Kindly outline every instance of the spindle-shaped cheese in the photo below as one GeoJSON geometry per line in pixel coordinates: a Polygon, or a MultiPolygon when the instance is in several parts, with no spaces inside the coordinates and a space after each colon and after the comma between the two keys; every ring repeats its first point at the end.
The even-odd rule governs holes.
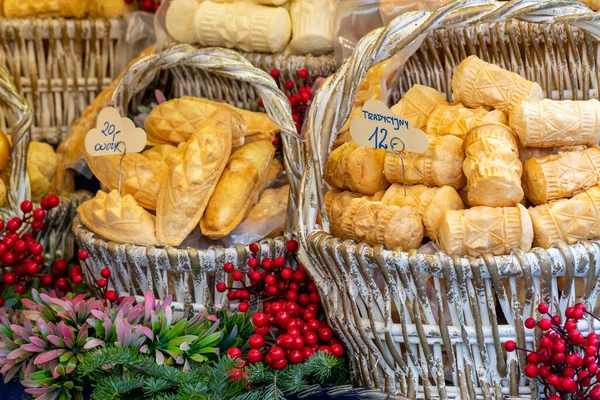
{"type": "Polygon", "coordinates": [[[404,206],[411,206],[416,208],[423,222],[427,236],[433,240],[437,241],[439,227],[445,215],[448,210],[458,210],[466,208],[464,204],[456,190],[448,185],[441,188],[431,188],[424,185],[406,186],[406,196],[403,184],[393,184],[386,190],[385,194],[381,200],[382,203],[401,207],[404,206]]]}
{"type": "Polygon", "coordinates": [[[578,240],[600,238],[600,187],[596,185],[570,199],[564,199],[529,208],[534,230],[534,245],[546,248],[550,247],[554,242],[561,240],[569,244],[575,244],[578,240]]]}
{"type": "Polygon", "coordinates": [[[333,52],[333,40],[335,32],[335,17],[336,9],[334,0],[293,0],[290,7],[290,14],[292,19],[293,29],[293,35],[290,45],[291,51],[296,54],[309,54],[316,55],[333,52]]]}
{"type": "Polygon", "coordinates": [[[508,113],[523,100],[535,100],[543,98],[543,92],[539,84],[529,81],[517,74],[506,70],[496,65],[488,63],[475,56],[469,56],[459,64],[452,79],[452,90],[458,101],[467,106],[473,108],[481,106],[494,108],[503,112],[508,113]]]}
{"type": "Polygon", "coordinates": [[[411,127],[419,129],[424,129],[428,122],[430,116],[436,107],[443,104],[448,105],[441,93],[434,89],[426,86],[419,85],[415,85],[409,89],[400,101],[389,110],[394,114],[400,116],[408,121],[411,127]]]}
{"type": "Polygon", "coordinates": [[[552,155],[537,159],[533,158],[526,161],[523,165],[523,187],[526,195],[531,202],[537,205],[553,200],[572,196],[594,185],[600,181],[600,148],[594,146],[584,150],[566,152],[556,155],[552,155]]]}
{"type": "Polygon", "coordinates": [[[476,127],[467,134],[464,143],[465,153],[464,172],[467,178],[469,191],[468,195],[469,203],[474,206],[481,205],[496,207],[514,206],[521,201],[524,195],[521,185],[522,165],[519,158],[517,139],[513,131],[506,126],[498,123],[491,123],[476,127]]]}
{"type": "Polygon", "coordinates": [[[531,219],[527,211],[522,205],[519,204],[515,207],[493,207],[479,206],[464,210],[448,211],[440,227],[439,236],[440,247],[449,255],[467,255],[476,257],[488,253],[495,255],[502,255],[507,254],[513,249],[517,248],[527,252],[531,249],[533,237],[533,231],[531,219]]]}
{"type": "Polygon", "coordinates": [[[404,161],[405,172],[403,177],[402,161],[398,155],[390,151],[386,153],[384,170],[385,178],[391,183],[403,183],[404,178],[407,185],[423,184],[434,187],[451,186],[456,189],[462,188],[466,182],[462,167],[465,157],[463,150],[463,141],[455,136],[443,136],[435,137],[429,136],[429,146],[426,152],[422,154],[417,153],[403,152],[402,156],[404,161]]]}
{"type": "Polygon", "coordinates": [[[522,146],[539,147],[558,147],[578,145],[597,145],[600,138],[600,102],[594,99],[583,101],[575,101],[567,100],[561,101],[545,99],[534,101],[523,101],[516,106],[510,115],[509,123],[512,129],[517,133],[522,146]]]}

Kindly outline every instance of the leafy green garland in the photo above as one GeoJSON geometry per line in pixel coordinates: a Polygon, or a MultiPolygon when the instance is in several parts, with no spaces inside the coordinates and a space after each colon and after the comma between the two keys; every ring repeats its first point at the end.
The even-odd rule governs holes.
{"type": "Polygon", "coordinates": [[[109,400],[133,398],[142,399],[173,400],[177,399],[196,400],[285,400],[285,394],[294,393],[308,388],[314,384],[347,384],[350,380],[343,360],[322,352],[317,353],[303,364],[292,365],[283,370],[275,370],[262,363],[251,364],[243,369],[244,375],[239,381],[231,379],[231,374],[239,365],[240,361],[227,356],[221,357],[213,363],[206,363],[186,371],[176,367],[156,364],[153,358],[129,348],[113,347],[106,347],[87,353],[77,369],[75,380],[80,381],[80,386],[93,386],[91,400],[109,400]]]}

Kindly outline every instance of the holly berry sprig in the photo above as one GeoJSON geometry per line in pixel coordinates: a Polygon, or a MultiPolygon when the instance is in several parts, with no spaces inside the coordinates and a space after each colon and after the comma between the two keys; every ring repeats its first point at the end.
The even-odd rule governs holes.
{"type": "MultiPolygon", "coordinates": [[[[44,262],[44,246],[35,240],[34,234],[43,229],[48,210],[58,207],[60,201],[57,195],[51,195],[42,199],[39,208],[34,208],[33,203],[27,199],[20,204],[21,217],[13,217],[7,223],[0,219],[0,267],[2,271],[2,290],[8,286],[14,286],[14,292],[23,296],[27,290],[27,285],[35,278],[41,277],[40,270],[44,262]]],[[[0,306],[4,305],[4,298],[0,296],[0,306]]]]}
{"type": "MultiPolygon", "coordinates": [[[[279,84],[281,89],[284,90],[290,103],[292,110],[292,117],[295,123],[298,134],[301,133],[306,113],[310,105],[312,93],[312,79],[309,75],[307,70],[301,68],[297,73],[298,77],[302,80],[302,85],[297,86],[292,79],[283,81],[281,78],[281,73],[279,69],[274,69],[269,73],[279,84]]],[[[265,107],[261,98],[258,105],[262,108],[265,107]]]]}
{"type": "Polygon", "coordinates": [[[507,352],[519,350],[527,353],[527,364],[523,372],[527,377],[538,380],[544,388],[544,392],[548,400],[581,400],[585,399],[600,400],[600,370],[599,336],[593,331],[586,336],[578,330],[578,322],[588,315],[600,322],[600,319],[586,309],[584,303],[579,303],[565,310],[566,321],[561,325],[561,316],[549,314],[549,306],[545,303],[539,303],[538,310],[545,317],[538,320],[531,318],[526,319],[524,324],[526,328],[531,329],[537,328],[544,332],[535,351],[518,347],[514,341],[507,341],[504,346],[507,352]]]}
{"type": "MultiPolygon", "coordinates": [[[[219,292],[227,292],[227,298],[231,301],[239,301],[238,308],[239,312],[248,312],[252,303],[258,311],[252,317],[254,332],[247,343],[250,348],[244,360],[242,350],[236,347],[229,349],[227,353],[230,357],[242,359],[244,364],[263,361],[274,369],[284,369],[289,363],[298,364],[307,360],[318,351],[327,352],[341,358],[345,350],[333,336],[333,332],[325,320],[316,286],[301,264],[294,270],[284,257],[266,258],[259,262],[257,256],[260,247],[255,243],[248,246],[253,255],[248,259],[246,268],[238,269],[231,263],[226,263],[223,268],[240,287],[229,287],[223,282],[217,283],[216,287],[219,292]]],[[[291,257],[298,250],[298,244],[294,239],[286,242],[286,247],[291,257]]],[[[243,371],[239,369],[232,373],[232,379],[238,379],[243,375],[243,371]]]]}
{"type": "Polygon", "coordinates": [[[139,9],[151,12],[156,12],[160,6],[161,2],[161,0],[124,0],[126,4],[132,4],[137,1],[139,6],[139,9]]]}
{"type": "MultiPolygon", "coordinates": [[[[116,302],[120,303],[124,296],[118,298],[117,292],[108,288],[108,281],[111,276],[111,272],[109,268],[105,267],[100,270],[100,278],[96,279],[95,284],[96,289],[102,296],[106,300],[112,302],[116,302]]],[[[89,257],[89,253],[84,250],[79,250],[78,257],[80,264],[84,265],[87,269],[89,276],[94,276],[93,272],[87,265],[86,261],[89,257]]],[[[83,279],[81,266],[78,270],[79,275],[78,279],[83,279]]]]}

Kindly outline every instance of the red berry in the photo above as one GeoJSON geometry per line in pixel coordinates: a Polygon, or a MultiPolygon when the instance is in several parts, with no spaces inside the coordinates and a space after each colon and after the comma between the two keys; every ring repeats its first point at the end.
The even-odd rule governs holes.
{"type": "Polygon", "coordinates": [[[556,315],[552,317],[552,320],[555,324],[560,325],[561,321],[561,317],[557,315],[556,315]]]}
{"type": "Polygon", "coordinates": [[[292,291],[297,292],[301,289],[300,288],[299,284],[295,282],[291,282],[288,287],[288,290],[292,291]]]}
{"type": "Polygon", "coordinates": [[[298,76],[302,79],[306,79],[308,76],[308,72],[304,69],[300,69],[298,72],[298,76]]]}
{"type": "Polygon", "coordinates": [[[548,304],[544,303],[540,303],[538,306],[538,311],[542,314],[546,314],[548,312],[549,308],[548,304]]]}
{"type": "Polygon", "coordinates": [[[555,386],[560,382],[560,378],[556,375],[555,374],[551,374],[547,379],[548,383],[553,386],[555,386]]]}
{"type": "Polygon", "coordinates": [[[575,392],[577,389],[577,383],[571,378],[563,378],[561,381],[562,386],[566,392],[575,392]]]}
{"type": "Polygon", "coordinates": [[[106,279],[98,279],[97,282],[96,281],[98,287],[102,288],[106,287],[108,283],[106,279]]]}
{"type": "Polygon", "coordinates": [[[323,328],[318,331],[319,338],[320,340],[324,342],[329,342],[333,336],[333,333],[331,329],[329,328],[323,328]]]}
{"type": "Polygon", "coordinates": [[[252,335],[251,335],[248,341],[249,345],[252,349],[259,349],[263,347],[264,343],[264,337],[260,335],[256,334],[252,335]]]}
{"type": "Polygon", "coordinates": [[[6,224],[6,229],[12,232],[14,232],[18,230],[21,226],[22,222],[21,219],[15,217],[8,221],[7,226],[6,224]]]}
{"type": "Polygon", "coordinates": [[[300,329],[298,328],[289,328],[291,329],[287,329],[287,333],[291,336],[295,337],[296,336],[300,336],[302,333],[300,329]]]}
{"type": "Polygon", "coordinates": [[[238,309],[240,312],[244,312],[248,311],[249,307],[249,303],[247,302],[242,302],[238,305],[238,309]]]}
{"type": "Polygon", "coordinates": [[[298,315],[300,311],[300,308],[297,303],[296,303],[292,300],[288,300],[291,302],[286,305],[285,309],[289,312],[291,316],[295,316],[294,317],[298,315]]]}
{"type": "Polygon", "coordinates": [[[292,90],[294,87],[295,86],[293,81],[289,80],[287,80],[284,84],[285,89],[288,90],[292,90]]]}
{"type": "Polygon", "coordinates": [[[307,286],[307,290],[310,292],[315,292],[317,291],[317,287],[316,286],[314,283],[315,282],[309,282],[307,286]]]}
{"type": "Polygon", "coordinates": [[[250,271],[248,274],[250,280],[257,282],[259,282],[262,280],[262,276],[260,272],[256,271],[250,271]]]}
{"type": "Polygon", "coordinates": [[[307,322],[307,325],[311,331],[316,332],[319,330],[320,326],[320,325],[319,321],[315,319],[312,319],[307,322]]]}
{"type": "Polygon", "coordinates": [[[282,268],[285,266],[286,262],[285,258],[281,257],[278,257],[274,259],[274,264],[275,268],[282,268]]]}
{"type": "Polygon", "coordinates": [[[269,354],[273,361],[278,361],[284,359],[285,355],[284,351],[281,347],[275,346],[270,349],[269,354]]]}
{"type": "Polygon", "coordinates": [[[599,368],[598,364],[596,363],[590,363],[588,367],[588,372],[592,374],[596,374],[598,372],[599,368]]]}
{"type": "Polygon", "coordinates": [[[47,286],[45,287],[51,286],[53,282],[53,278],[52,275],[48,274],[44,274],[41,278],[41,282],[42,286],[47,286]]]}
{"type": "Polygon", "coordinates": [[[573,319],[575,320],[579,320],[583,318],[584,314],[584,312],[580,309],[575,309],[573,312],[573,319]]]}
{"type": "Polygon", "coordinates": [[[531,318],[527,318],[524,325],[525,325],[525,327],[529,329],[533,329],[535,327],[536,321],[535,319],[531,318]]]}
{"type": "Polygon", "coordinates": [[[252,321],[255,327],[262,327],[267,325],[268,323],[268,318],[267,314],[261,312],[258,312],[252,317],[252,321]]]}
{"type": "Polygon", "coordinates": [[[549,366],[545,365],[541,366],[540,366],[538,370],[539,370],[539,375],[540,375],[545,378],[546,378],[550,375],[551,371],[551,369],[549,366]]]}
{"type": "Polygon", "coordinates": [[[583,364],[583,360],[581,356],[577,353],[571,353],[573,354],[569,354],[566,358],[566,363],[571,366],[574,367],[578,368],[583,364]]]}
{"type": "Polygon", "coordinates": [[[54,263],[54,267],[59,271],[65,271],[67,268],[68,264],[66,260],[64,259],[56,259],[54,263]]]}
{"type": "Polygon", "coordinates": [[[56,287],[61,290],[65,290],[68,286],[68,282],[67,282],[66,278],[60,278],[56,280],[56,287]]]}
{"type": "Polygon", "coordinates": [[[304,360],[308,360],[310,358],[314,355],[314,351],[309,347],[304,347],[302,350],[303,355],[304,359],[304,360]]]}
{"type": "Polygon", "coordinates": [[[270,285],[275,285],[277,282],[277,277],[273,275],[267,275],[265,278],[265,284],[270,285]]]}
{"type": "Polygon", "coordinates": [[[248,290],[243,289],[239,291],[240,299],[243,300],[249,300],[250,296],[250,292],[249,294],[248,290]]]}
{"type": "Polygon", "coordinates": [[[80,284],[83,280],[83,279],[82,275],[73,275],[71,278],[72,283],[75,284],[80,284]]]}
{"type": "Polygon", "coordinates": [[[60,202],[59,198],[55,194],[51,195],[46,198],[48,207],[50,208],[54,208],[58,206],[60,202]]]}
{"type": "Polygon", "coordinates": [[[319,346],[319,351],[320,351],[324,352],[329,353],[331,354],[331,350],[330,346],[323,345],[325,346],[319,346]]]}
{"type": "Polygon", "coordinates": [[[298,243],[297,241],[292,239],[293,240],[289,240],[286,244],[286,249],[290,252],[296,252],[298,248],[298,243]]]}
{"type": "Polygon", "coordinates": [[[14,271],[17,276],[22,276],[26,274],[26,270],[24,265],[20,264],[20,265],[15,266],[14,271]]]}
{"type": "Polygon", "coordinates": [[[308,305],[307,304],[306,309],[316,312],[314,313],[317,313],[319,312],[319,305],[317,304],[312,303],[308,305]]]}
{"type": "Polygon", "coordinates": [[[225,292],[227,289],[227,285],[225,283],[221,282],[218,282],[216,286],[216,290],[221,293],[225,292]]]}
{"type": "Polygon", "coordinates": [[[258,261],[255,257],[248,259],[247,263],[250,268],[256,268],[258,265],[258,261]]]}
{"type": "Polygon", "coordinates": [[[516,343],[513,341],[507,341],[504,346],[507,352],[513,352],[517,347],[516,343]]]}
{"type": "Polygon", "coordinates": [[[596,361],[596,360],[595,356],[591,356],[585,355],[583,359],[583,364],[587,366],[588,366],[595,363],[596,361]]]}
{"type": "Polygon", "coordinates": [[[116,292],[113,290],[107,290],[104,297],[105,297],[105,299],[112,302],[116,302],[118,297],[116,292]]]}
{"type": "Polygon", "coordinates": [[[38,209],[33,210],[32,216],[34,220],[39,221],[43,221],[45,218],[46,214],[44,210],[40,208],[36,208],[38,209]]]}
{"type": "Polygon", "coordinates": [[[249,246],[249,250],[253,253],[257,253],[259,251],[259,247],[257,243],[251,243],[249,246]]]}
{"type": "Polygon", "coordinates": [[[111,272],[109,268],[103,268],[100,273],[102,277],[107,279],[110,278],[111,274],[111,272]]]}
{"type": "Polygon", "coordinates": [[[29,252],[33,255],[37,255],[42,254],[43,250],[43,246],[40,244],[36,242],[35,242],[29,245],[29,252]]]}
{"type": "Polygon", "coordinates": [[[247,358],[250,363],[256,363],[261,361],[262,359],[262,352],[261,354],[260,350],[254,349],[250,349],[252,350],[248,351],[247,358]]]}
{"type": "Polygon", "coordinates": [[[12,252],[8,252],[4,254],[2,258],[2,262],[6,265],[12,265],[15,263],[16,259],[15,255],[12,252]]]}
{"type": "Polygon", "coordinates": [[[558,340],[552,344],[552,350],[556,353],[564,353],[566,349],[566,345],[564,341],[562,340],[558,340]]]}
{"type": "Polygon", "coordinates": [[[311,293],[310,294],[310,300],[311,302],[316,304],[320,303],[320,299],[318,294],[317,292],[313,292],[311,293]]]}
{"type": "Polygon", "coordinates": [[[273,368],[277,370],[282,370],[286,368],[287,364],[287,362],[285,358],[282,359],[277,361],[274,360],[271,365],[272,367],[273,368]]]}
{"type": "Polygon", "coordinates": [[[223,269],[226,273],[230,273],[234,271],[235,268],[233,264],[228,262],[224,264],[223,269]]]}
{"type": "Polygon", "coordinates": [[[294,348],[298,350],[300,350],[304,347],[305,341],[304,343],[304,339],[302,336],[298,335],[299,336],[294,337],[294,348]]]}
{"type": "Polygon", "coordinates": [[[277,69],[272,69],[270,73],[270,74],[274,79],[278,79],[280,76],[280,71],[277,69]]]}
{"type": "Polygon", "coordinates": [[[25,294],[26,290],[25,286],[21,283],[19,283],[15,285],[15,292],[20,295],[21,295],[25,294]]]}
{"type": "Polygon", "coordinates": [[[526,358],[528,363],[533,364],[538,364],[539,362],[539,357],[537,354],[533,353],[529,353],[526,358]]]}
{"type": "Polygon", "coordinates": [[[33,207],[33,205],[31,201],[25,200],[20,204],[20,208],[23,213],[28,213],[32,211],[33,207]]]}
{"type": "Polygon", "coordinates": [[[263,336],[265,336],[269,334],[270,332],[271,326],[267,324],[267,325],[261,327],[255,326],[254,330],[256,334],[263,336]]]}
{"type": "Polygon", "coordinates": [[[539,321],[538,325],[540,328],[541,329],[545,331],[550,329],[552,325],[552,323],[550,319],[544,318],[539,321]]]}
{"type": "Polygon", "coordinates": [[[561,363],[565,361],[565,354],[563,353],[557,353],[552,356],[552,362],[556,364],[561,363]]]}
{"type": "Polygon", "coordinates": [[[302,352],[299,350],[292,350],[287,358],[292,364],[297,364],[301,363],[304,359],[302,352]]]}
{"type": "Polygon", "coordinates": [[[243,273],[241,271],[237,270],[236,270],[232,272],[232,278],[236,281],[241,281],[243,278],[243,273]]]}
{"type": "Polygon", "coordinates": [[[281,272],[281,277],[286,280],[289,280],[293,278],[294,272],[291,268],[284,268],[281,272]]]}
{"type": "Polygon", "coordinates": [[[586,306],[582,303],[579,303],[575,304],[574,308],[578,309],[582,311],[586,311],[586,306]]]}
{"type": "Polygon", "coordinates": [[[27,263],[26,268],[26,273],[30,275],[33,275],[38,273],[39,271],[39,266],[38,264],[34,262],[29,262],[31,263],[27,263]]]}
{"type": "Polygon", "coordinates": [[[573,311],[576,309],[572,307],[568,307],[565,311],[565,314],[566,318],[573,318],[573,311]]]}
{"type": "Polygon", "coordinates": [[[43,222],[38,220],[35,220],[31,222],[31,228],[33,232],[37,232],[41,231],[44,227],[44,223],[43,222]]]}
{"type": "Polygon", "coordinates": [[[28,246],[26,242],[22,240],[17,240],[14,245],[14,251],[17,253],[22,253],[26,251],[28,246]]]}
{"type": "Polygon", "coordinates": [[[562,376],[565,377],[574,377],[575,373],[575,371],[573,368],[569,367],[566,367],[562,369],[562,376]]]}
{"type": "Polygon", "coordinates": [[[576,330],[577,328],[577,323],[575,320],[569,319],[571,320],[567,320],[564,325],[564,328],[568,331],[576,330]]]}
{"type": "Polygon", "coordinates": [[[286,292],[285,297],[287,301],[294,302],[297,300],[298,296],[296,292],[290,290],[286,292]]]}
{"type": "Polygon", "coordinates": [[[236,347],[231,347],[233,348],[228,349],[226,353],[226,354],[232,358],[242,358],[242,353],[240,349],[236,347]]]}
{"type": "Polygon", "coordinates": [[[597,354],[598,352],[598,348],[595,346],[587,346],[585,350],[586,355],[592,356],[597,354]]]}
{"type": "Polygon", "coordinates": [[[344,353],[344,350],[342,346],[338,344],[333,344],[329,347],[331,347],[331,351],[334,356],[338,358],[342,357],[344,353]]]}
{"type": "Polygon", "coordinates": [[[276,317],[277,324],[283,327],[287,325],[289,323],[290,319],[291,318],[289,313],[286,311],[282,311],[278,313],[276,317]]]}
{"type": "Polygon", "coordinates": [[[306,322],[316,319],[316,314],[315,312],[308,309],[305,309],[302,313],[302,317],[306,322]]]}
{"type": "Polygon", "coordinates": [[[89,253],[85,250],[79,250],[78,255],[79,260],[85,261],[83,260],[85,260],[89,257],[89,253]]]}
{"type": "Polygon", "coordinates": [[[291,335],[287,334],[281,334],[277,339],[277,345],[281,347],[286,350],[291,350],[294,346],[295,342],[295,338],[291,335]]]}
{"type": "Polygon", "coordinates": [[[263,269],[267,270],[268,271],[272,269],[273,265],[273,260],[270,258],[265,258],[262,262],[261,264],[263,269]]]}

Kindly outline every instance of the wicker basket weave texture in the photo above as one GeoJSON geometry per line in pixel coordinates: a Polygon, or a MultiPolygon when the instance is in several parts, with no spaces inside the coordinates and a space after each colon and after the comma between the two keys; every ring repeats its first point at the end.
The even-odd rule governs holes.
{"type": "MultiPolygon", "coordinates": [[[[538,316],[535,305],[543,300],[560,312],[579,299],[589,306],[596,305],[600,288],[600,243],[584,241],[570,246],[559,242],[547,250],[535,248],[528,255],[519,250],[501,258],[488,255],[477,258],[449,257],[442,253],[427,255],[341,240],[329,235],[323,195],[326,190],[322,177],[326,162],[337,133],[349,115],[358,85],[370,67],[401,51],[419,46],[398,73],[392,101],[396,102],[413,84],[419,83],[437,88],[448,96],[452,73],[460,61],[473,54],[540,83],[549,97],[561,99],[585,99],[598,97],[599,36],[600,16],[577,1],[513,1],[506,3],[464,0],[453,2],[434,13],[414,12],[398,17],[387,27],[372,32],[360,42],[352,56],[334,75],[327,79],[316,96],[308,118],[308,160],[301,184],[298,226],[302,261],[318,286],[331,324],[341,336],[352,354],[352,369],[361,384],[383,388],[387,392],[427,398],[496,399],[527,394],[539,399],[538,386],[520,373],[526,362],[523,354],[505,353],[501,343],[514,338],[521,347],[534,347],[534,332],[523,328],[523,321],[530,316],[538,316]],[[319,212],[323,218],[321,227],[316,225],[319,212]],[[576,276],[582,291],[576,293],[576,276]]],[[[600,328],[591,317],[579,326],[583,331],[600,328]]]]}
{"type": "MultiPolygon", "coordinates": [[[[290,183],[290,198],[288,204],[288,221],[295,221],[296,197],[298,183],[301,176],[303,159],[299,138],[295,131],[289,103],[272,78],[266,73],[254,67],[237,53],[229,50],[213,48],[205,49],[196,49],[188,45],[180,45],[160,53],[149,55],[131,65],[113,94],[112,103],[124,115],[133,97],[144,93],[150,83],[161,82],[170,86],[179,95],[203,96],[217,100],[233,101],[233,97],[225,95],[220,89],[228,86],[228,80],[235,79],[253,87],[252,91],[237,93],[236,97],[244,105],[244,93],[259,94],[264,100],[265,108],[272,121],[281,128],[285,162],[290,183]],[[169,76],[155,76],[159,72],[168,72],[169,76]]],[[[86,279],[91,280],[106,266],[113,272],[109,281],[118,293],[142,296],[150,289],[159,299],[173,293],[176,307],[201,309],[211,306],[227,305],[227,297],[215,290],[215,284],[226,279],[222,267],[226,261],[238,266],[244,265],[250,256],[249,248],[240,245],[227,248],[213,246],[206,250],[191,248],[179,248],[129,245],[109,242],[94,235],[76,219],[73,228],[78,245],[89,252],[90,256],[86,262],[91,271],[86,271],[86,279]]],[[[286,238],[261,240],[258,258],[284,256],[286,251],[286,238]]],[[[294,226],[288,226],[289,233],[294,226]]]]}
{"type": "Polygon", "coordinates": [[[123,64],[119,59],[118,42],[124,33],[124,23],[122,19],[14,19],[0,18],[0,65],[11,73],[18,91],[32,104],[34,111],[32,131],[32,140],[56,144],[63,139],[72,123],[103,88],[107,87],[119,73],[119,65],[123,64]]]}

